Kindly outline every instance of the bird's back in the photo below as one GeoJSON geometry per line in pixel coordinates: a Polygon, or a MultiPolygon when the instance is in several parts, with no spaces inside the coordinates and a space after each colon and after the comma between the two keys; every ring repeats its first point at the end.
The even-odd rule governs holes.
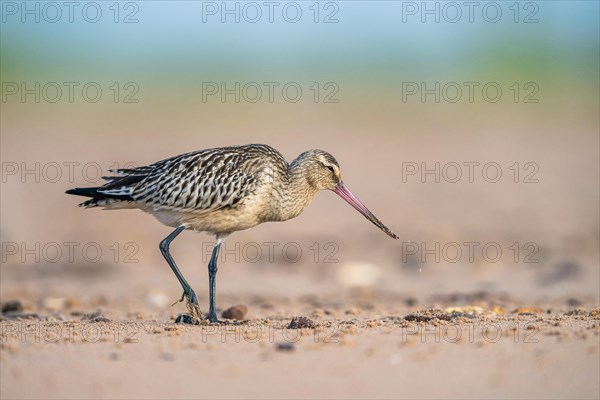
{"type": "Polygon", "coordinates": [[[183,212],[204,213],[215,210],[235,207],[248,197],[257,193],[287,170],[288,164],[284,158],[278,151],[267,145],[257,144],[225,147],[201,150],[183,154],[156,162],[150,165],[129,169],[110,170],[116,175],[106,178],[108,183],[96,189],[100,198],[88,200],[84,206],[104,206],[108,208],[137,207],[150,211],[167,210],[183,212]],[[128,204],[117,204],[124,201],[128,204]]]}

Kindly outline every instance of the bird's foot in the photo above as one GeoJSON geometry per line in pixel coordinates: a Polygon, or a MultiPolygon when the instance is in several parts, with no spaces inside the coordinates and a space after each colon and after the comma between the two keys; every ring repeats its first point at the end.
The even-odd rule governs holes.
{"type": "Polygon", "coordinates": [[[180,299],[172,304],[173,306],[180,302],[186,301],[186,307],[188,310],[190,317],[196,321],[199,321],[203,319],[203,315],[198,303],[198,301],[195,293],[191,287],[185,289],[180,299]]]}
{"type": "Polygon", "coordinates": [[[213,310],[207,315],[206,320],[212,324],[224,324],[227,322],[218,319],[218,318],[215,311],[213,310]]]}
{"type": "Polygon", "coordinates": [[[177,303],[182,302],[187,298],[187,303],[191,303],[197,305],[199,304],[195,293],[191,287],[186,287],[188,288],[184,288],[181,298],[173,303],[172,306],[176,305],[177,303]]]}

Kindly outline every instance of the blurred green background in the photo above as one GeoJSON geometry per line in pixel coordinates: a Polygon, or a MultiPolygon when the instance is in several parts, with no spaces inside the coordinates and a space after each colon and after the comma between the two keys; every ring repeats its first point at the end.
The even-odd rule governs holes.
{"type": "Polygon", "coordinates": [[[559,101],[563,90],[578,91],[581,103],[597,101],[598,79],[598,1],[500,2],[476,2],[470,8],[462,2],[401,2],[389,1],[299,2],[297,7],[289,7],[289,2],[276,2],[271,10],[260,2],[202,2],[198,1],[100,2],[98,7],[86,7],[86,1],[74,6],[70,17],[68,7],[49,7],[43,2],[18,3],[3,1],[1,73],[3,81],[90,81],[105,82],[128,80],[137,82],[141,89],[138,97],[145,103],[159,102],[164,92],[171,93],[170,101],[199,103],[200,81],[334,81],[341,87],[339,98],[345,102],[362,102],[366,96],[392,102],[401,99],[401,81],[535,81],[541,86],[545,106],[559,101]],[[286,22],[294,19],[298,8],[301,13],[296,23],[286,22]],[[227,14],[226,9],[238,12],[227,14]]]}

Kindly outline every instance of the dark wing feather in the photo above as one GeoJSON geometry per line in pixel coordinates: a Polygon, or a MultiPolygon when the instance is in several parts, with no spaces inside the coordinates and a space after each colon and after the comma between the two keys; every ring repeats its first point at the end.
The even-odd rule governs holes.
{"type": "MultiPolygon", "coordinates": [[[[203,150],[167,159],[143,168],[150,171],[144,179],[131,188],[130,195],[136,202],[161,209],[201,212],[236,206],[247,196],[255,192],[272,167],[272,163],[286,163],[282,156],[269,146],[256,145],[203,150]]],[[[128,172],[135,176],[139,173],[139,168],[128,172]]]]}
{"type": "Polygon", "coordinates": [[[145,166],[133,168],[110,170],[116,175],[103,177],[107,182],[102,187],[71,189],[67,193],[93,198],[82,204],[90,207],[123,201],[157,209],[169,209],[179,211],[201,212],[236,206],[245,198],[259,189],[261,185],[273,183],[275,175],[281,176],[287,172],[288,164],[278,151],[267,145],[253,144],[254,145],[235,146],[195,151],[170,158],[145,166]]]}

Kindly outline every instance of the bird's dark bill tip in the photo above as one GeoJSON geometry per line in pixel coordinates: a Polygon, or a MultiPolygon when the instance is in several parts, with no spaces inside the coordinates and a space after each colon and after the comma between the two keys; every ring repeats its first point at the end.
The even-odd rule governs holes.
{"type": "Polygon", "coordinates": [[[337,194],[341,197],[381,230],[389,236],[393,238],[398,240],[400,238],[386,226],[372,213],[368,209],[345,185],[341,180],[334,191],[337,194]]]}

